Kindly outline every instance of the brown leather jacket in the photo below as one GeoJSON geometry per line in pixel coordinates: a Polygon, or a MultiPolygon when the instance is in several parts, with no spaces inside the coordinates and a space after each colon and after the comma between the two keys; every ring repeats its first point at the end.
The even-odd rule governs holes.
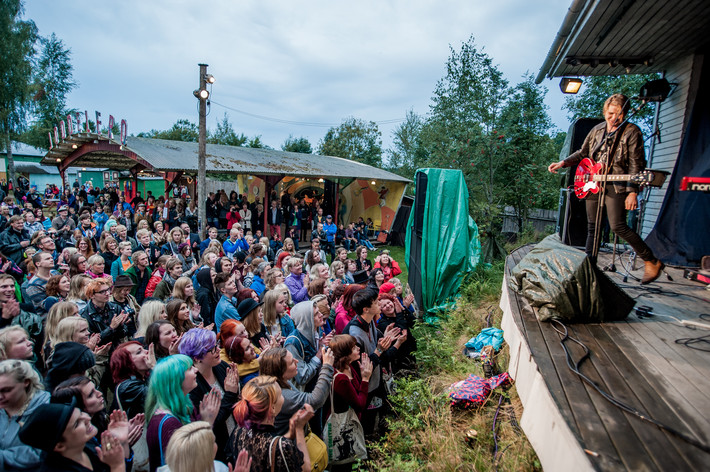
{"type": "MultiPolygon", "coordinates": [[[[631,123],[627,123],[621,132],[621,136],[616,135],[616,142],[611,170],[610,174],[636,174],[644,170],[646,165],[644,152],[643,137],[639,127],[631,123]]],[[[593,128],[586,137],[581,149],[570,155],[564,162],[564,167],[570,167],[575,165],[585,158],[590,158],[596,161],[601,158],[602,153],[597,151],[595,156],[591,155],[606,136],[606,123],[602,122],[593,128]]],[[[615,189],[618,193],[639,192],[639,185],[632,182],[614,182],[615,189]]]]}

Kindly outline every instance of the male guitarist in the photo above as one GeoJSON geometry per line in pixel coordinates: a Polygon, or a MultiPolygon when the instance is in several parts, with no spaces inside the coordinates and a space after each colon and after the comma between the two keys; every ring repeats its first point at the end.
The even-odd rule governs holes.
{"type": "MultiPolygon", "coordinates": [[[[630,106],[629,98],[621,94],[615,94],[606,99],[603,110],[605,122],[594,127],[586,137],[581,149],[575,152],[566,159],[549,165],[548,171],[555,174],[559,169],[576,165],[585,158],[609,164],[608,156],[612,156],[609,174],[637,174],[645,169],[645,160],[642,134],[638,126],[630,123],[622,124],[630,106]]],[[[630,181],[607,183],[606,187],[604,203],[611,228],[618,236],[629,243],[641,259],[645,261],[645,269],[641,284],[647,284],[658,278],[665,264],[656,259],[652,251],[635,231],[627,225],[625,210],[633,210],[637,208],[638,185],[630,181]]],[[[585,251],[595,264],[595,247],[599,241],[600,229],[595,242],[595,225],[597,218],[598,194],[590,194],[586,201],[586,208],[588,223],[588,232],[585,251]]]]}

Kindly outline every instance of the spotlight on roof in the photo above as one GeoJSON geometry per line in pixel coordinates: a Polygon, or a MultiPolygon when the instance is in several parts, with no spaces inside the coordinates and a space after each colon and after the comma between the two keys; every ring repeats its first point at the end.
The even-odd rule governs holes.
{"type": "Polygon", "coordinates": [[[560,82],[560,88],[562,93],[569,94],[577,94],[582,84],[582,80],[578,78],[572,78],[564,77],[560,82]]]}

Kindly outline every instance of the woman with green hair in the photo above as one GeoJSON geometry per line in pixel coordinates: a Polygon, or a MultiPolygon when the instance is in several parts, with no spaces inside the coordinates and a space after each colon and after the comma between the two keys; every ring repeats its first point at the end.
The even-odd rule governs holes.
{"type": "Polygon", "coordinates": [[[157,468],[165,464],[165,453],[169,441],[173,433],[184,425],[196,420],[201,420],[213,425],[221,403],[221,394],[219,390],[214,388],[205,396],[199,406],[199,414],[195,409],[188,394],[197,386],[197,370],[193,365],[192,359],[182,354],[176,354],[161,359],[153,369],[149,381],[145,412],[145,419],[148,426],[146,436],[150,459],[150,471],[155,472],[157,468]]]}

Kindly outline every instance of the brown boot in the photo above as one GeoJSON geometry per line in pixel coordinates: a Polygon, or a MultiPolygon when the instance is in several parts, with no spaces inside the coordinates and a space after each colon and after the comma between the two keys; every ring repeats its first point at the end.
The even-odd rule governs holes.
{"type": "Polygon", "coordinates": [[[665,266],[661,261],[656,259],[655,261],[645,261],[645,268],[644,275],[641,281],[641,284],[647,284],[657,279],[660,275],[665,266]]]}

